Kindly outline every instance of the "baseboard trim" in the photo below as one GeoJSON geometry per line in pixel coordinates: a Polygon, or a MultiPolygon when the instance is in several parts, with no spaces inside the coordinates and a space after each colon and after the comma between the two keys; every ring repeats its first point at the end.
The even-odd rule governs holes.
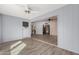
{"type": "Polygon", "coordinates": [[[71,52],[72,52],[79,55],[79,53],[69,50],[59,47],[56,45],[46,42],[42,40],[33,39],[35,40],[46,44],[57,47],[58,48],[71,52]]]}

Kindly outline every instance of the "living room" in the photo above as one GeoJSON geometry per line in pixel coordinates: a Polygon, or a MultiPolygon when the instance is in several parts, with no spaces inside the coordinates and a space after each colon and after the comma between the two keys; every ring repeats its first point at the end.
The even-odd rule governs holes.
{"type": "Polygon", "coordinates": [[[78,9],[79,11],[79,6],[78,4],[74,5],[76,4],[69,4],[71,5],[67,4],[14,4],[10,5],[6,4],[0,4],[0,44],[1,42],[0,49],[1,47],[0,52],[1,56],[2,55],[6,54],[5,55],[9,54],[10,56],[11,54],[16,55],[20,54],[21,55],[45,55],[43,54],[50,55],[65,55],[63,54],[70,55],[75,55],[79,54],[79,39],[78,41],[79,35],[78,37],[79,33],[79,29],[78,25],[79,25],[78,21],[79,17],[78,14],[79,16],[78,9]],[[51,48],[48,47],[53,47],[51,48]],[[43,51],[48,51],[46,52],[43,51]]]}

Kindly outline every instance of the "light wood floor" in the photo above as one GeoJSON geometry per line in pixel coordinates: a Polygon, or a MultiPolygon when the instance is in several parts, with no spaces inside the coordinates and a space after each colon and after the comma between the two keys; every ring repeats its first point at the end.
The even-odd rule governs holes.
{"type": "Polygon", "coordinates": [[[57,47],[52,44],[50,44],[46,42],[39,40],[38,41],[36,37],[36,40],[35,37],[33,38],[25,39],[13,41],[0,44],[0,54],[3,55],[77,55],[77,54],[63,49],[57,47]]]}
{"type": "Polygon", "coordinates": [[[40,40],[53,44],[57,45],[57,36],[55,35],[52,36],[48,35],[33,35],[32,38],[39,40],[40,40]]]}

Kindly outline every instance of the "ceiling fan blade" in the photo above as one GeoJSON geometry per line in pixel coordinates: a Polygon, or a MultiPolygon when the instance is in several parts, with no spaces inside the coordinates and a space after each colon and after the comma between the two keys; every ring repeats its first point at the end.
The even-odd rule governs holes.
{"type": "Polygon", "coordinates": [[[33,9],[29,7],[27,8],[31,11],[33,9]]]}
{"type": "Polygon", "coordinates": [[[28,11],[29,9],[28,5],[23,6],[26,8],[24,9],[28,11]]]}
{"type": "Polygon", "coordinates": [[[31,13],[39,13],[39,11],[31,11],[31,13]]]}

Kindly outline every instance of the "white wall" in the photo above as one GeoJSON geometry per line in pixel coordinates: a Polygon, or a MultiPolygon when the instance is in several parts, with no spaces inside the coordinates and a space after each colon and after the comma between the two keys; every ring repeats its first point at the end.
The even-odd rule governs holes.
{"type": "Polygon", "coordinates": [[[79,20],[79,5],[70,5],[65,7],[61,9],[60,9],[58,17],[58,46],[72,51],[79,53],[79,25],[78,27],[79,23],[78,24],[79,20]]]}
{"type": "Polygon", "coordinates": [[[1,13],[0,15],[0,44],[2,39],[1,34],[2,34],[1,27],[2,23],[1,22],[2,21],[1,18],[1,13]]]}
{"type": "MultiPolygon", "coordinates": [[[[28,37],[27,38],[31,37],[31,23],[29,21],[29,27],[24,28],[26,27],[22,27],[22,37],[24,38],[28,37]]],[[[25,20],[24,19],[24,21],[25,21],[25,20]]]]}
{"type": "Polygon", "coordinates": [[[27,20],[24,19],[11,16],[3,15],[2,16],[2,25],[3,29],[2,36],[3,39],[1,40],[4,42],[15,40],[21,39],[27,37],[31,37],[31,33],[30,35],[31,31],[29,30],[31,30],[30,25],[28,25],[30,26],[25,29],[22,27],[22,22],[27,20]],[[25,32],[26,34],[22,34],[25,32]],[[25,30],[26,30],[27,31],[25,31],[25,30]]]}
{"type": "Polygon", "coordinates": [[[43,24],[48,23],[50,25],[49,21],[39,21],[41,22],[36,22],[34,23],[36,27],[36,34],[40,34],[43,35],[43,24]]]}

